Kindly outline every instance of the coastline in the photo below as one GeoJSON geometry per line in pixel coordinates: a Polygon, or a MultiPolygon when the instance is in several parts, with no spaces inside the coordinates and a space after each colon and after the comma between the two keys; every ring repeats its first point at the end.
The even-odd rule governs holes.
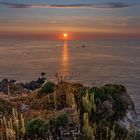
{"type": "MultiPolygon", "coordinates": [[[[79,127],[79,131],[86,133],[86,131],[84,131],[84,127],[91,127],[90,129],[93,129],[91,125],[90,124],[94,122],[98,127],[98,121],[97,116],[102,120],[104,115],[107,124],[108,123],[115,122],[115,125],[118,125],[125,130],[129,132],[131,128],[136,129],[135,121],[136,115],[135,106],[131,98],[127,92],[125,87],[123,85],[111,84],[107,84],[101,87],[88,87],[83,85],[79,83],[67,82],[62,80],[61,77],[57,77],[57,82],[55,83],[50,82],[43,77],[36,80],[37,81],[32,81],[28,83],[18,83],[14,80],[9,80],[11,81],[5,79],[1,82],[3,86],[4,87],[0,86],[4,93],[0,93],[1,95],[1,99],[6,102],[11,104],[11,109],[14,108],[21,112],[25,113],[24,116],[28,111],[28,119],[31,120],[40,117],[46,120],[58,116],[63,113],[69,113],[69,121],[73,123],[73,125],[78,127],[80,123],[83,128],[79,127]],[[93,105],[93,110],[91,107],[91,113],[94,117],[93,121],[89,115],[89,126],[84,126],[82,114],[88,113],[88,111],[90,116],[90,113],[88,108],[90,101],[93,105]],[[78,109],[82,110],[81,115],[77,118],[78,109]],[[92,92],[94,93],[91,101],[89,100],[92,92]],[[120,107],[124,108],[121,112],[120,107]],[[79,120],[79,124],[77,124],[77,119],[79,120]],[[75,117],[70,118],[71,115],[75,117]],[[68,112],[73,112],[72,114],[68,112]],[[90,96],[87,94],[91,94],[90,96]],[[81,102],[83,105],[81,106],[81,102]],[[81,99],[83,100],[82,103],[81,99]],[[7,85],[7,90],[6,88],[7,85]],[[85,110],[84,108],[85,105],[85,110]],[[96,112],[95,110],[96,107],[96,112]]],[[[118,130],[114,129],[114,133],[117,133],[118,130]]],[[[94,137],[98,137],[97,133],[94,137]]],[[[88,136],[81,136],[84,137],[90,137],[88,136]]],[[[113,129],[112,127],[108,129],[113,129]]],[[[80,136],[80,132],[79,134],[78,136],[80,136]]]]}

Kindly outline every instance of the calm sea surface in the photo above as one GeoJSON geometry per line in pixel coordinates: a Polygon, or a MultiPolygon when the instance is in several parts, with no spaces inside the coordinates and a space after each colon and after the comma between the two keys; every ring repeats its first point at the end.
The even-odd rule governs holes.
{"type": "Polygon", "coordinates": [[[63,76],[72,76],[72,80],[84,83],[89,85],[93,84],[100,85],[107,83],[116,83],[125,85],[136,106],[137,113],[138,113],[140,117],[140,40],[115,40],[81,41],[57,41],[35,40],[18,40],[0,39],[0,79],[6,78],[11,79],[15,79],[23,82],[33,80],[39,76],[41,72],[46,72],[46,76],[51,80],[54,80],[55,73],[59,73],[63,76]],[[84,45],[87,47],[80,47],[84,45]]]}

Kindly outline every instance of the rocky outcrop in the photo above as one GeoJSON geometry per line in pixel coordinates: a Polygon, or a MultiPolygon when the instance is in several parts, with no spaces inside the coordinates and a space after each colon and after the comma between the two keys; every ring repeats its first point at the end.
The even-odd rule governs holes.
{"type": "Polygon", "coordinates": [[[28,83],[23,84],[23,87],[28,90],[32,90],[32,91],[37,89],[41,87],[45,81],[47,79],[43,78],[39,78],[35,81],[32,81],[28,83]]]}
{"type": "Polygon", "coordinates": [[[8,94],[17,94],[24,93],[28,91],[32,91],[37,89],[40,88],[45,81],[47,79],[43,78],[38,78],[37,80],[29,82],[30,83],[17,83],[16,80],[12,80],[4,79],[1,81],[0,82],[0,92],[2,92],[8,94]]]}
{"type": "Polygon", "coordinates": [[[119,125],[127,130],[130,130],[131,128],[135,128],[136,126],[135,122],[136,116],[135,106],[134,103],[131,98],[127,92],[124,92],[122,95],[123,100],[126,102],[127,102],[128,107],[126,112],[126,116],[125,116],[120,120],[118,122],[119,125]]]}
{"type": "Polygon", "coordinates": [[[114,113],[113,107],[113,103],[111,101],[108,100],[104,101],[101,105],[101,110],[105,112],[103,113],[105,113],[109,116],[112,116],[114,113]]]}
{"type": "Polygon", "coordinates": [[[23,84],[18,83],[17,84],[15,80],[13,80],[3,79],[0,83],[0,92],[6,93],[9,94],[16,94],[24,92],[25,90],[23,86],[23,84]]]}

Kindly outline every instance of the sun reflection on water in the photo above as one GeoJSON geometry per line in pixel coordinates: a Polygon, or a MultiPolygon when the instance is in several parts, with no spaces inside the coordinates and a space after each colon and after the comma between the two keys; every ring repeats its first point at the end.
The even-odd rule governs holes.
{"type": "Polygon", "coordinates": [[[61,65],[61,74],[64,76],[68,76],[69,74],[69,53],[67,41],[65,41],[63,47],[62,52],[61,65]]]}

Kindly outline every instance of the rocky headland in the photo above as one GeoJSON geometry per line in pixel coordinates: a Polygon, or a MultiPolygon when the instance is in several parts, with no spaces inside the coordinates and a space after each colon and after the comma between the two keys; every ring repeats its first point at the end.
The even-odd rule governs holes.
{"type": "Polygon", "coordinates": [[[64,140],[67,139],[71,140],[75,138],[75,139],[92,140],[133,140],[137,139],[138,135],[137,128],[135,124],[136,113],[135,110],[135,106],[125,87],[123,85],[111,84],[107,84],[99,87],[95,86],[91,87],[85,86],[79,83],[68,82],[58,79],[57,83],[53,83],[47,80],[44,77],[28,83],[19,83],[14,80],[3,79],[0,83],[0,108],[1,124],[0,128],[1,136],[4,139],[10,138],[13,139],[29,139],[27,138],[33,139],[38,138],[42,139],[46,139],[50,138],[55,140],[58,139],[64,140]],[[16,126],[15,118],[18,122],[18,126],[16,126]],[[10,126],[8,125],[10,122],[10,126]],[[8,132],[12,132],[9,134],[8,132]]]}

